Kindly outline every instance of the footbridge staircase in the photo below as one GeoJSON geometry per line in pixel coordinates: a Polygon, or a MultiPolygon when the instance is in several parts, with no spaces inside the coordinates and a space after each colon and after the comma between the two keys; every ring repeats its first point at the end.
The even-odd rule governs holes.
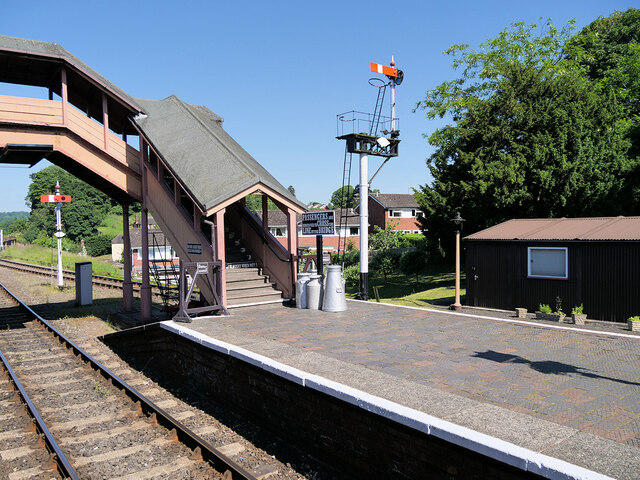
{"type": "MultiPolygon", "coordinates": [[[[283,298],[292,298],[296,272],[296,213],[303,212],[305,207],[224,131],[222,118],[203,106],[188,104],[173,96],[157,101],[131,97],[57,44],[0,36],[0,94],[3,82],[42,87],[46,98],[37,98],[0,95],[0,159],[0,163],[35,164],[43,158],[61,167],[114,198],[123,205],[123,222],[125,251],[130,251],[128,213],[131,203],[140,202],[142,207],[143,286],[141,290],[141,317],[151,319],[151,300],[148,265],[147,212],[151,213],[180,259],[185,262],[214,263],[216,275],[212,290],[209,282],[201,281],[198,286],[206,302],[225,311],[228,305],[226,256],[229,231],[237,231],[255,259],[258,277],[250,281],[276,286],[283,298]],[[261,193],[265,210],[268,198],[287,214],[290,222],[287,249],[270,236],[268,223],[257,221],[244,206],[245,196],[261,193]]],[[[132,291],[130,285],[131,257],[125,254],[125,277],[124,310],[132,310],[132,291]]],[[[237,277],[251,275],[247,272],[230,274],[229,284],[236,283],[231,304],[252,303],[242,299],[237,277]]],[[[263,291],[268,298],[274,295],[263,291]]]]}

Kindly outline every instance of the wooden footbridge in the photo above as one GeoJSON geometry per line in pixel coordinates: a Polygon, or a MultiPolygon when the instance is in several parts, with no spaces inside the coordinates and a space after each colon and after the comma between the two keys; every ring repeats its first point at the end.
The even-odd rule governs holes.
{"type": "MultiPolygon", "coordinates": [[[[267,275],[284,298],[291,298],[296,277],[296,214],[304,211],[304,206],[223,130],[223,119],[204,106],[187,104],[174,95],[161,100],[152,100],[133,98],[57,44],[10,37],[0,36],[0,94],[4,83],[42,87],[43,98],[0,96],[0,163],[33,165],[45,158],[117,200],[123,206],[124,252],[130,252],[129,227],[129,205],[140,201],[142,208],[142,257],[141,318],[151,319],[151,291],[149,283],[147,216],[149,211],[184,262],[215,262],[217,268],[212,290],[208,281],[201,281],[198,285],[207,303],[223,311],[228,302],[226,273],[228,265],[227,257],[239,240],[250,252],[261,274],[267,275]],[[267,206],[269,198],[288,216],[288,247],[283,247],[269,232],[267,206]],[[261,194],[263,199],[262,220],[247,209],[243,200],[250,194],[261,194]]],[[[132,311],[131,255],[124,255],[125,284],[123,302],[125,311],[132,311]]],[[[247,288],[246,304],[274,296],[254,294],[247,288]]]]}

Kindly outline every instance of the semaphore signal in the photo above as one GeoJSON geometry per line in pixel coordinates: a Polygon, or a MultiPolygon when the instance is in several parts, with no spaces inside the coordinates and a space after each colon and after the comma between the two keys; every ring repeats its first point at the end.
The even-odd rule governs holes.
{"type": "Polygon", "coordinates": [[[58,279],[58,286],[61,290],[64,286],[62,268],[62,248],[61,244],[62,240],[66,233],[62,232],[61,211],[62,203],[71,203],[71,195],[61,195],[59,182],[57,180],[56,185],[56,195],[41,195],[41,203],[56,203],[56,231],[54,235],[57,239],[57,249],[58,263],[57,267],[58,279]]]}

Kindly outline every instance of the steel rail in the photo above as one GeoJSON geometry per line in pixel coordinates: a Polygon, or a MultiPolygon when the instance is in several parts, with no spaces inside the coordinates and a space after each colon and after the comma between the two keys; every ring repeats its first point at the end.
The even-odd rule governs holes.
{"type": "MultiPolygon", "coordinates": [[[[52,272],[51,268],[46,266],[15,261],[2,258],[0,258],[0,266],[3,266],[23,271],[29,271],[28,268],[35,270],[37,270],[36,274],[44,275],[48,275],[52,272]]],[[[124,280],[115,277],[96,275],[92,275],[92,283],[99,286],[105,286],[115,288],[122,289],[124,284],[124,280]]],[[[75,272],[70,270],[63,270],[63,276],[70,280],[75,279],[75,272]]],[[[133,280],[132,282],[134,291],[139,291],[142,282],[133,280]]],[[[168,286],[164,288],[178,291],[178,287],[168,286]]],[[[160,289],[155,285],[151,285],[152,289],[160,289]]],[[[158,291],[153,293],[159,295],[158,291]]]]}
{"type": "Polygon", "coordinates": [[[217,470],[224,474],[226,470],[230,471],[233,479],[259,480],[238,464],[224,455],[212,445],[175,419],[166,412],[149,400],[102,364],[93,358],[81,348],[65,336],[12,293],[6,286],[0,283],[0,287],[6,291],[19,305],[31,315],[64,344],[68,348],[72,349],[74,353],[87,363],[126,395],[135,403],[139,404],[142,411],[169,430],[175,430],[178,440],[199,454],[217,470]]]}
{"type": "Polygon", "coordinates": [[[63,451],[54,438],[45,423],[38,411],[21,384],[4,354],[0,350],[0,359],[21,399],[26,406],[28,414],[33,418],[36,429],[43,435],[45,444],[49,452],[53,455],[55,463],[60,474],[65,478],[69,478],[73,480],[80,480],[80,478],[70,463],[63,451]]]}

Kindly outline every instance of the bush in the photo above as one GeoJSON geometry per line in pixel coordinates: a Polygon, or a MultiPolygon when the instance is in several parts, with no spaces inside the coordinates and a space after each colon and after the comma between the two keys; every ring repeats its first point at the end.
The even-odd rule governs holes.
{"type": "Polygon", "coordinates": [[[415,275],[416,280],[416,284],[418,284],[418,274],[423,272],[427,265],[428,255],[425,250],[415,250],[404,252],[400,258],[399,263],[399,267],[402,272],[408,275],[415,275]]]}
{"type": "Polygon", "coordinates": [[[427,238],[422,234],[417,233],[415,234],[404,234],[402,241],[402,248],[409,248],[413,247],[419,250],[427,251],[427,238]]]}
{"type": "MultiPolygon", "coordinates": [[[[41,246],[46,248],[57,249],[57,238],[45,234],[41,234],[34,239],[30,243],[41,246]]],[[[68,237],[62,237],[62,250],[73,253],[78,253],[80,249],[79,245],[70,240],[68,237]]]]}
{"type": "Polygon", "coordinates": [[[345,268],[343,273],[343,277],[347,286],[354,287],[359,286],[360,278],[360,270],[359,265],[352,265],[345,268]]]}
{"type": "Polygon", "coordinates": [[[111,252],[111,235],[95,235],[97,236],[90,237],[85,240],[85,245],[88,255],[95,257],[108,254],[111,252]]]}
{"type": "MultiPolygon", "coordinates": [[[[344,263],[345,269],[350,266],[355,265],[359,265],[360,250],[356,249],[350,249],[344,252],[344,263]]],[[[341,255],[337,253],[333,253],[332,256],[332,264],[336,265],[341,264],[343,259],[341,255]]]]}
{"type": "Polygon", "coordinates": [[[387,275],[397,269],[399,264],[400,254],[396,252],[386,250],[377,253],[373,256],[370,262],[370,266],[373,271],[384,276],[385,285],[387,280],[387,275]]]}

